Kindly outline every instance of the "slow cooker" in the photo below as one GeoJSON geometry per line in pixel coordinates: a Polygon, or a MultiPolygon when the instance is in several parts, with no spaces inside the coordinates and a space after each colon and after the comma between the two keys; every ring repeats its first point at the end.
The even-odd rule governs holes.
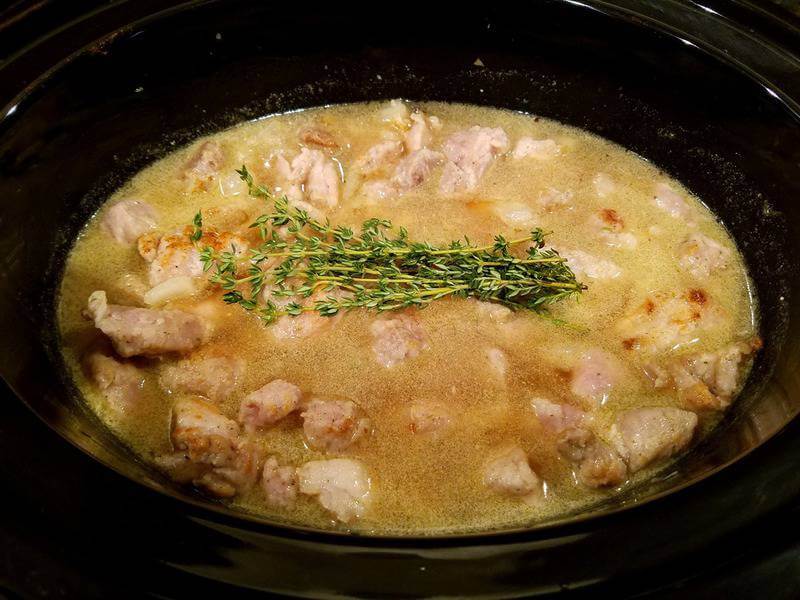
{"type": "Polygon", "coordinates": [[[260,591],[312,597],[516,597],[565,592],[576,594],[657,595],[771,590],[770,598],[800,594],[797,564],[791,559],[800,486],[793,460],[800,450],[800,334],[800,237],[800,27],[790,14],[740,1],[540,0],[521,6],[452,7],[375,4],[358,12],[247,0],[121,1],[88,3],[17,3],[0,16],[6,60],[0,70],[0,374],[4,380],[0,443],[6,585],[9,594],[84,597],[248,595],[260,591]],[[194,137],[267,114],[312,106],[396,97],[482,104],[538,114],[583,128],[627,147],[685,183],[719,215],[746,258],[759,304],[764,347],[739,400],[712,436],[654,478],[581,513],[522,529],[443,537],[380,537],[295,527],[238,513],[175,485],[137,460],[91,415],[66,377],[59,353],[53,304],[64,259],[80,227],[110,192],[137,170],[194,137]],[[758,560],[765,552],[777,562],[758,560]]]}

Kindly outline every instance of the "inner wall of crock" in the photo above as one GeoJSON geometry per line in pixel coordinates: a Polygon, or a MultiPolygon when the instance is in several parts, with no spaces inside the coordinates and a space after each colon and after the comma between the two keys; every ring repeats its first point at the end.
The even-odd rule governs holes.
{"type": "Polygon", "coordinates": [[[635,151],[688,185],[722,218],[746,257],[758,295],[765,346],[742,397],[719,430],[690,455],[652,481],[625,493],[627,499],[663,492],[729,462],[770,435],[797,412],[799,382],[793,371],[799,357],[790,301],[797,277],[797,209],[791,201],[800,194],[800,182],[790,175],[800,160],[800,128],[775,98],[743,75],[673,37],[561,1],[536,3],[529,16],[499,15],[486,19],[454,14],[445,29],[433,18],[414,25],[412,33],[404,19],[373,22],[334,15],[309,15],[243,1],[207,4],[154,19],[88,49],[33,90],[3,124],[0,157],[4,177],[0,183],[0,239],[4,277],[0,279],[2,318],[6,333],[0,363],[5,378],[47,420],[68,437],[125,474],[166,490],[173,486],[133,460],[81,406],[64,373],[58,351],[52,305],[65,255],[80,227],[113,189],[143,166],[199,135],[267,114],[327,104],[393,98],[466,102],[534,113],[587,129],[635,151]]]}

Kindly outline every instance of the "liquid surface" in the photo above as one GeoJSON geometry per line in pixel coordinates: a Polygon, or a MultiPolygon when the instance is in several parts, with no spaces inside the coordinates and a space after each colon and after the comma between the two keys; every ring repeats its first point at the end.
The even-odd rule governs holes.
{"type": "Polygon", "coordinates": [[[731,238],[700,201],[650,163],[603,139],[552,121],[500,110],[465,105],[378,103],[309,110],[246,123],[181,149],[140,172],[109,199],[77,239],[65,270],[58,309],[64,356],[86,401],[107,425],[144,460],[153,462],[176,451],[172,416],[174,404],[199,395],[163,381],[165,371],[181,360],[240,356],[245,362],[227,398],[204,399],[236,422],[245,396],[278,378],[299,387],[304,407],[312,399],[352,401],[369,421],[368,432],[346,449],[329,451],[309,447],[301,407],[274,424],[241,434],[281,465],[296,468],[310,461],[342,457],[359,461],[370,480],[359,517],[338,520],[316,494],[300,492],[285,507],[268,500],[260,473],[254,486],[244,485],[225,500],[244,510],[299,524],[384,533],[438,533],[497,529],[528,524],[579,510],[659,468],[712,427],[745,379],[757,334],[746,268],[731,238]],[[545,242],[561,253],[587,288],[579,297],[552,305],[551,314],[570,325],[563,326],[530,312],[497,313],[474,299],[442,299],[424,309],[405,311],[424,338],[391,367],[381,358],[374,323],[391,316],[358,309],[326,322],[300,337],[282,337],[281,323],[267,326],[241,307],[224,305],[214,284],[150,308],[189,311],[214,324],[205,342],[190,353],[121,358],[111,350],[105,335],[84,314],[90,294],[103,289],[110,305],[145,307],[152,267],[133,243],[116,241],[102,223],[114,203],[133,198],[153,207],[153,239],[183,231],[200,209],[205,227],[239,234],[255,247],[259,241],[248,225],[268,207],[262,199],[252,198],[234,170],[244,164],[262,184],[295,195],[333,223],[357,227],[366,219],[379,216],[407,229],[411,238],[439,245],[467,236],[473,244],[491,243],[497,233],[516,239],[538,226],[549,232],[545,242]],[[453,153],[447,153],[448,138],[474,126],[500,129],[508,140],[495,149],[473,188],[442,192],[442,174],[453,153]],[[310,196],[308,179],[296,189],[277,164],[282,154],[290,165],[303,147],[321,152],[337,169],[338,202],[334,205],[310,196]],[[645,451],[624,434],[639,425],[620,421],[629,410],[672,406],[697,417],[685,440],[658,441],[663,425],[642,426],[640,438],[655,437],[645,451]],[[412,150],[412,114],[423,120],[424,147],[441,154],[417,186],[380,192],[412,150]],[[99,351],[117,363],[134,367],[141,378],[132,400],[114,391],[121,378],[103,379],[87,365],[87,357],[99,351]],[[594,443],[614,454],[625,473],[600,482],[581,470],[594,443]],[[369,149],[386,140],[401,142],[399,154],[369,174],[360,166],[369,149]],[[554,425],[537,399],[584,412],[580,425],[554,425]],[[521,482],[509,482],[492,462],[512,455],[522,450],[521,482]],[[221,151],[208,172],[197,168],[197,154],[209,140],[221,151]],[[441,417],[430,429],[420,416],[427,408],[441,417]],[[527,156],[518,145],[523,137],[538,141],[527,156]]]}

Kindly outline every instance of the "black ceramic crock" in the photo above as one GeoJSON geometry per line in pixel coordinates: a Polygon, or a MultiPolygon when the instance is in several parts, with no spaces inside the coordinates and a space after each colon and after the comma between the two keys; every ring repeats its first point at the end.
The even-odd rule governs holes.
{"type": "Polygon", "coordinates": [[[197,591],[235,593],[263,590],[310,596],[517,596],[567,590],[613,591],[622,594],[674,585],[740,556],[742,540],[800,496],[800,481],[791,462],[800,450],[800,428],[792,420],[800,408],[798,271],[800,208],[800,35],[795,24],[738,2],[543,0],[521,7],[442,11],[418,6],[347,14],[255,0],[193,2],[110,2],[20,53],[0,73],[0,267],[0,373],[13,392],[5,400],[0,466],[10,492],[41,507],[41,518],[122,587],[179,596],[197,591]],[[313,106],[396,97],[472,103],[534,113],[587,129],[635,151],[687,185],[719,215],[746,257],[759,303],[764,345],[742,395],[715,434],[654,480],[581,514],[519,530],[434,538],[397,538],[318,531],[238,514],[175,485],[136,460],[86,410],[65,375],[59,355],[53,306],[64,258],[83,223],[113,189],[139,169],[195,137],[265,114],[313,106]],[[33,425],[24,420],[22,403],[42,419],[33,425]],[[46,423],[64,439],[42,436],[46,423]]]}

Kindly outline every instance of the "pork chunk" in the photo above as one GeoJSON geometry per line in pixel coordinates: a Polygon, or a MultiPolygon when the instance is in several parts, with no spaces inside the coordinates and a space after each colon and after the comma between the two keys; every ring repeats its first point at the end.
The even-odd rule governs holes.
{"type": "Polygon", "coordinates": [[[409,409],[409,414],[410,420],[409,429],[414,433],[431,433],[443,430],[450,425],[451,419],[449,412],[442,404],[430,401],[418,400],[412,403],[409,409]]]}
{"type": "Polygon", "coordinates": [[[419,111],[415,111],[409,116],[412,122],[412,126],[405,136],[405,146],[408,152],[412,153],[421,149],[427,146],[431,143],[433,136],[433,130],[441,128],[441,124],[437,117],[430,117],[419,111]]]}
{"type": "Polygon", "coordinates": [[[680,267],[698,279],[704,279],[713,273],[726,268],[730,259],[731,251],[707,236],[699,233],[693,233],[688,236],[678,249],[680,267]]]}
{"type": "Polygon", "coordinates": [[[567,260],[567,264],[577,277],[585,276],[590,279],[599,280],[606,280],[615,279],[622,274],[621,268],[615,263],[609,260],[599,258],[593,255],[580,250],[560,250],[561,256],[567,260]]]}
{"type": "Polygon", "coordinates": [[[362,174],[367,176],[387,170],[391,166],[403,155],[403,143],[397,140],[388,140],[379,143],[373,146],[354,163],[354,168],[362,174]]]}
{"type": "Polygon", "coordinates": [[[664,182],[660,182],[656,184],[653,198],[654,205],[674,218],[686,220],[691,216],[692,211],[685,199],[668,184],[664,182]]]}
{"type": "Polygon", "coordinates": [[[314,449],[331,453],[338,453],[342,452],[370,433],[370,420],[364,416],[363,412],[353,401],[328,400],[312,399],[301,414],[304,434],[309,446],[314,449]]]}
{"type": "Polygon", "coordinates": [[[619,454],[624,458],[632,472],[638,471],[655,461],[668,458],[683,450],[691,441],[698,422],[697,415],[692,412],[670,407],[650,407],[627,410],[618,416],[611,430],[611,440],[619,454]]]}
{"type": "Polygon", "coordinates": [[[595,175],[592,182],[597,196],[601,198],[606,198],[612,195],[616,190],[616,184],[613,178],[606,173],[600,172],[595,175]]]}
{"type": "Polygon", "coordinates": [[[739,386],[744,361],[760,347],[760,339],[747,342],[737,342],[716,351],[695,353],[668,361],[664,366],[653,364],[647,366],[646,372],[653,379],[655,387],[662,388],[672,385],[679,390],[680,396],[691,410],[723,410],[729,405],[732,397],[739,386]]]}
{"type": "Polygon", "coordinates": [[[194,350],[204,342],[206,334],[205,324],[198,316],[178,310],[157,310],[108,304],[105,291],[95,291],[89,296],[87,314],[94,322],[96,327],[109,337],[117,353],[124,358],[138,355],[151,356],[172,352],[185,353],[194,350]]]}
{"type": "Polygon", "coordinates": [[[572,372],[570,387],[571,391],[578,397],[590,400],[599,405],[605,404],[612,389],[620,377],[620,367],[615,359],[611,355],[599,350],[592,350],[583,354],[572,372]]]}
{"type": "Polygon", "coordinates": [[[391,184],[400,191],[406,191],[419,185],[429,176],[433,168],[442,161],[442,157],[441,153],[430,150],[426,148],[422,148],[411,153],[400,161],[391,180],[391,184]]]}
{"type": "MultiPolygon", "coordinates": [[[[164,236],[159,240],[155,253],[150,252],[148,247],[144,258],[152,257],[149,269],[149,281],[151,285],[155,286],[172,278],[181,276],[195,278],[204,276],[204,265],[200,258],[200,249],[210,247],[219,252],[231,252],[237,257],[241,257],[247,252],[249,245],[247,240],[235,234],[228,232],[219,233],[211,229],[205,229],[199,241],[195,244],[190,238],[191,230],[164,236]]],[[[140,243],[140,254],[142,249],[140,243]]]]}
{"type": "Polygon", "coordinates": [[[673,293],[659,293],[648,296],[643,303],[637,306],[618,322],[616,327],[623,340],[624,346],[629,349],[650,352],[658,352],[678,349],[696,339],[700,332],[710,330],[722,323],[723,312],[701,288],[687,290],[680,295],[673,293]]]}
{"type": "Polygon", "coordinates": [[[567,404],[556,403],[544,398],[534,397],[531,401],[531,405],[540,423],[545,430],[553,434],[560,434],[569,429],[583,427],[587,415],[581,410],[571,405],[567,404]]]}
{"type": "Polygon", "coordinates": [[[298,485],[296,469],[290,466],[280,466],[275,457],[269,457],[264,464],[262,475],[261,484],[267,503],[273,506],[285,508],[291,507],[295,503],[298,485]]]}
{"type": "Polygon", "coordinates": [[[225,155],[220,145],[213,141],[207,141],[202,143],[191,157],[185,164],[181,173],[182,179],[186,181],[190,191],[195,191],[201,189],[206,189],[208,185],[219,173],[225,161],[225,155]]]}
{"type": "Polygon", "coordinates": [[[123,362],[99,352],[93,352],[84,360],[83,365],[89,377],[101,392],[112,409],[119,414],[129,413],[136,405],[141,396],[145,380],[143,372],[130,363],[123,362]]]}
{"type": "Polygon", "coordinates": [[[237,386],[244,371],[244,361],[238,357],[222,357],[190,358],[165,366],[162,370],[160,378],[160,385],[166,390],[172,393],[178,392],[201,395],[214,401],[223,401],[230,397],[237,386]]]}
{"type": "Polygon", "coordinates": [[[516,447],[487,463],[484,470],[484,484],[494,491],[503,494],[522,497],[529,501],[533,500],[542,494],[542,485],[541,481],[530,465],[526,454],[520,447],[516,447]]]}
{"type": "Polygon", "coordinates": [[[454,133],[443,143],[443,151],[447,160],[440,182],[440,191],[447,195],[459,192],[474,190],[485,172],[497,155],[507,150],[509,143],[506,133],[501,128],[493,128],[474,126],[470,128],[454,133]]]}
{"type": "Polygon", "coordinates": [[[618,453],[607,444],[592,433],[588,435],[571,435],[562,440],[560,446],[560,451],[565,454],[565,447],[570,447],[569,453],[577,464],[576,477],[581,484],[592,488],[600,488],[618,485],[626,480],[628,472],[626,465],[618,453]]]}
{"type": "Polygon", "coordinates": [[[228,466],[236,459],[239,429],[237,423],[221,414],[218,408],[209,402],[194,398],[177,400],[173,408],[172,441],[176,450],[185,452],[191,461],[212,466],[228,466]]]}
{"type": "Polygon", "coordinates": [[[243,424],[246,430],[251,431],[272,425],[296,410],[300,405],[302,394],[301,390],[295,385],[280,379],[276,379],[257,390],[247,395],[241,402],[239,414],[239,422],[243,424]]]}
{"type": "Polygon", "coordinates": [[[149,204],[141,200],[133,199],[125,199],[114,204],[106,209],[101,220],[101,228],[116,241],[122,244],[131,245],[141,236],[147,233],[156,227],[156,212],[149,204]]]}
{"type": "Polygon", "coordinates": [[[322,209],[329,209],[335,207],[339,201],[339,185],[341,181],[340,172],[335,162],[318,149],[303,148],[290,165],[282,155],[276,156],[275,165],[279,178],[285,181],[285,192],[291,201],[306,200],[316,207],[322,209]]]}
{"type": "Polygon", "coordinates": [[[365,515],[371,501],[371,483],[369,475],[363,464],[355,459],[339,459],[311,461],[298,468],[299,491],[304,494],[317,497],[320,504],[340,522],[349,523],[365,515]]]}
{"type": "Polygon", "coordinates": [[[377,362],[388,369],[408,359],[418,356],[420,352],[428,348],[427,336],[420,323],[415,317],[405,314],[396,314],[391,316],[380,318],[373,322],[370,329],[373,337],[372,349],[377,362]]]}
{"type": "Polygon", "coordinates": [[[520,159],[530,157],[539,160],[549,160],[559,155],[561,150],[559,145],[553,139],[534,139],[530,137],[521,137],[518,141],[514,148],[512,155],[514,159],[520,159]]]}

